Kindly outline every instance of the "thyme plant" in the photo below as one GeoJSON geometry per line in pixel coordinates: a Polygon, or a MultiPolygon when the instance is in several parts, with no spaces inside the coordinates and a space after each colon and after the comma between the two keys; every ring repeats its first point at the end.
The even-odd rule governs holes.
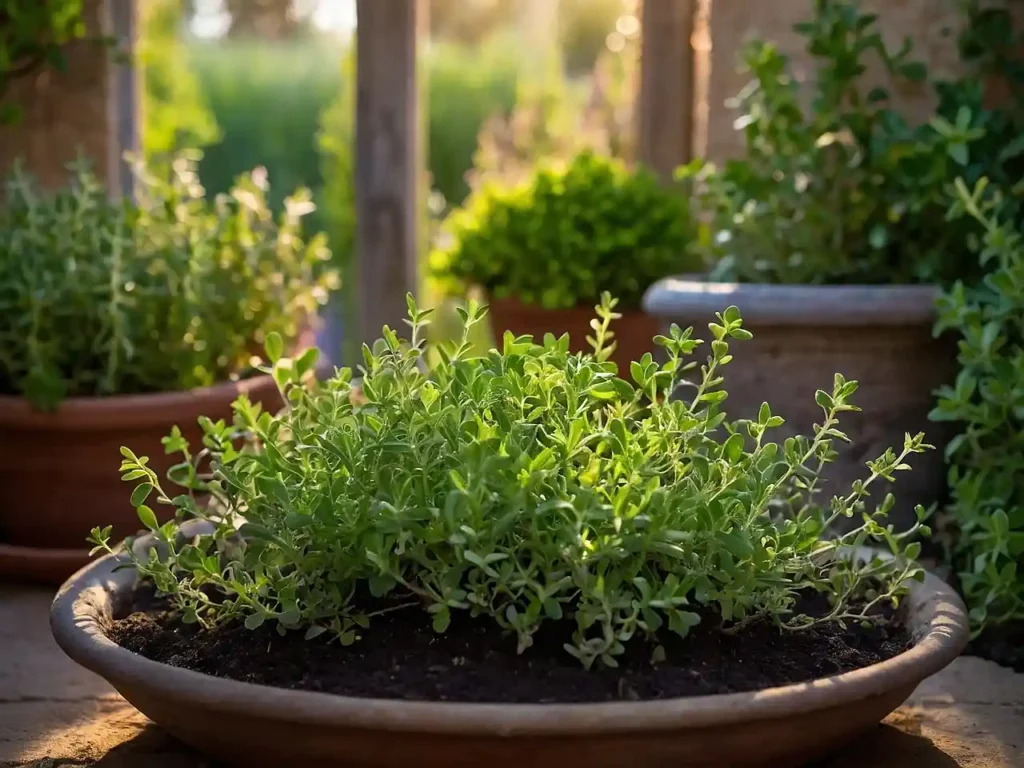
{"type": "Polygon", "coordinates": [[[337,277],[326,266],[329,253],[322,234],[304,242],[300,219],[314,208],[307,190],[288,199],[277,222],[267,205],[267,177],[261,170],[240,177],[231,193],[208,200],[196,174],[194,155],[182,154],[175,159],[167,176],[151,173],[141,161],[135,162],[137,203],[111,200],[94,174],[81,162],[70,169],[69,185],[53,194],[44,192],[17,166],[7,180],[4,205],[0,210],[0,394],[25,396],[37,409],[53,410],[63,398],[168,391],[213,384],[251,370],[250,359],[271,332],[292,340],[325,300],[337,277]]]}
{"type": "MultiPolygon", "coordinates": [[[[881,621],[877,607],[897,603],[912,579],[922,577],[914,535],[926,531],[923,508],[913,529],[895,534],[885,519],[894,497],[874,509],[864,506],[870,487],[908,468],[905,459],[928,448],[919,434],[867,464],[866,477],[822,506],[816,502],[821,466],[833,459],[832,441],[847,439],[838,426],[858,385],[836,374],[832,390],[816,392],[823,418],[810,437],[770,440],[782,420],[764,403],[756,420],[731,422],[724,412],[723,370],[732,359],[731,342],[751,337],[734,306],[709,325],[711,347],[694,386],[683,377],[703,341],[678,326],[656,340],[668,357],[660,366],[648,353],[621,379],[609,361],[608,328],[617,315],[606,294],[593,324],[592,354],[570,354],[568,336],[538,340],[506,333],[500,349],[472,358],[467,334],[487,311],[473,302],[463,310],[463,341],[445,346],[433,370],[423,367],[424,332],[430,316],[409,298],[410,342],[384,327],[382,339],[365,349],[359,398],[349,368],[320,384],[302,379],[314,359],[280,357],[280,344],[271,338],[272,370],[291,408],[274,416],[240,397],[234,424],[204,422],[204,446],[189,446],[176,430],[165,443],[184,460],[172,475],[189,490],[177,496],[130,448],[123,448],[123,480],[136,483],[132,498],[143,523],[167,551],[165,557],[128,548],[137,571],[170,596],[185,621],[212,627],[238,621],[252,630],[270,621],[282,632],[301,628],[309,638],[325,633],[349,645],[382,610],[418,610],[442,634],[457,611],[492,620],[514,636],[522,653],[544,623],[571,619],[576,629],[565,649],[584,665],[615,665],[626,644],[641,638],[655,644],[668,632],[683,636],[703,620],[731,633],[760,618],[794,633],[823,622],[881,621]],[[159,526],[149,503],[172,505],[179,514],[209,519],[214,533],[180,538],[178,521],[159,526]],[[798,597],[807,591],[826,593],[832,605],[825,615],[809,616],[798,610],[798,597]],[[191,493],[202,488],[216,496],[218,512],[197,508],[191,493]],[[891,556],[856,557],[852,547],[880,543],[891,556]],[[856,517],[860,523],[844,534],[832,530],[840,517],[856,517]],[[669,397],[681,388],[691,388],[684,400],[669,397]]],[[[94,551],[112,551],[109,529],[93,529],[94,551]]]]}
{"type": "Polygon", "coordinates": [[[949,218],[973,221],[979,233],[973,242],[980,261],[989,274],[977,285],[954,284],[940,299],[936,333],[951,330],[961,335],[958,360],[962,367],[954,385],[942,388],[932,420],[959,422],[963,431],[947,445],[953,501],[950,512],[957,529],[952,555],[969,608],[973,628],[978,631],[992,625],[1024,620],[1024,399],[1024,238],[1019,223],[1019,203],[991,187],[984,178],[972,189],[959,180],[949,218]]]}
{"type": "MultiPolygon", "coordinates": [[[[937,227],[948,205],[948,186],[960,175],[972,184],[982,176],[1017,181],[1024,170],[1021,109],[992,98],[986,91],[996,65],[1003,76],[1020,74],[999,57],[1012,47],[1012,14],[971,0],[963,3],[964,29],[958,41],[965,74],[951,81],[930,81],[926,66],[915,60],[909,38],[897,49],[884,44],[878,16],[847,0],[815,0],[813,13],[795,29],[803,37],[813,70],[806,87],[799,82],[786,58],[771,41],[755,41],[745,48],[743,62],[753,79],[734,100],[745,141],[744,154],[718,168],[696,161],[679,173],[693,184],[709,222],[698,249],[712,265],[713,279],[782,283],[946,283],[979,275],[976,264],[964,259],[969,229],[956,222],[937,227]],[[911,124],[897,111],[888,88],[874,85],[867,73],[880,70],[894,87],[922,83],[934,89],[938,108],[930,119],[911,124]]],[[[1009,78],[1014,89],[1019,89],[1020,76],[1009,78]]]]}

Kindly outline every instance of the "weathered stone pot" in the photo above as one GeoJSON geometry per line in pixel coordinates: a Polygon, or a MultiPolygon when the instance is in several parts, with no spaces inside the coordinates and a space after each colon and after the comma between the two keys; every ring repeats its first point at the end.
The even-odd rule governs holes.
{"type": "MultiPolygon", "coordinates": [[[[699,338],[707,338],[707,323],[730,304],[738,306],[754,339],[733,344],[734,359],[723,371],[729,396],[724,407],[731,418],[755,418],[762,402],[769,402],[774,413],[785,418],[787,423],[774,433],[779,441],[792,434],[812,434],[813,424],[821,422],[822,412],[814,397],[816,389],[831,391],[835,372],[860,383],[854,401],[863,411],[842,414],[841,428],[853,441],[848,444],[834,442],[838,457],[826,470],[825,498],[867,475],[866,461],[880,455],[887,447],[902,448],[905,433],[923,432],[936,450],[911,457],[912,472],[901,473],[896,489],[897,505],[890,516],[898,526],[912,523],[914,505],[929,506],[941,500],[947,485],[942,449],[951,437],[949,426],[928,421],[935,389],[956,377],[956,341],[932,336],[938,290],[935,286],[795,286],[713,283],[671,277],[654,284],[645,295],[644,308],[665,327],[674,322],[685,328],[693,324],[699,338]]],[[[891,489],[880,484],[880,495],[891,489]]]]}
{"type": "MultiPolygon", "coordinates": [[[[922,680],[949,664],[965,647],[969,633],[960,597],[933,575],[916,584],[903,605],[915,642],[911,649],[886,662],[813,682],[746,693],[656,701],[584,704],[470,704],[351,698],[321,693],[272,688],[218,678],[152,661],[117,646],[103,631],[130,603],[135,577],[131,569],[114,570],[124,555],[109,556],[87,566],[62,587],[51,608],[51,627],[58,644],[76,662],[105,678],[140,711],[181,740],[234,766],[316,765],[355,768],[459,768],[531,766],[535,768],[774,765],[789,768],[824,755],[861,735],[901,704],[922,680]]],[[[144,537],[135,546],[150,545],[144,537]]]]}
{"type": "MultiPolygon", "coordinates": [[[[241,393],[275,411],[283,405],[277,386],[269,375],[260,375],[252,378],[184,392],[68,399],[53,413],[38,413],[22,398],[0,397],[0,576],[58,585],[89,560],[86,537],[93,526],[113,524],[116,539],[136,532],[141,526],[129,500],[131,487],[120,480],[121,446],[125,444],[141,456],[149,456],[149,464],[162,478],[173,464],[180,462],[180,455],[167,456],[160,440],[177,424],[193,447],[201,447],[202,430],[197,423],[198,416],[231,420],[233,402],[241,393]]],[[[154,511],[165,514],[169,507],[155,506],[154,511]]]]}
{"type": "MultiPolygon", "coordinates": [[[[558,337],[565,333],[570,333],[570,351],[575,352],[591,352],[592,348],[586,341],[587,336],[594,336],[589,322],[597,316],[594,307],[582,306],[571,309],[550,309],[526,304],[515,298],[493,298],[488,301],[490,318],[495,339],[499,348],[505,331],[510,330],[515,336],[530,334],[539,344],[548,331],[558,337]]],[[[653,337],[659,332],[656,320],[642,311],[621,311],[621,318],[612,322],[610,329],[615,333],[614,340],[618,344],[610,359],[617,364],[620,375],[629,376],[629,366],[632,361],[640,359],[644,353],[654,351],[653,337]]]]}

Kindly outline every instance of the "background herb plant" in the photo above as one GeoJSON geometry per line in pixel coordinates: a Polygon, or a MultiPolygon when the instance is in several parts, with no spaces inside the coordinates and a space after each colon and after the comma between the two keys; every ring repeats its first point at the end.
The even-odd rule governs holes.
{"type": "Polygon", "coordinates": [[[937,113],[925,124],[911,125],[892,107],[888,89],[870,86],[870,69],[880,69],[894,84],[928,80],[925,67],[912,59],[909,39],[895,52],[883,43],[876,15],[863,12],[855,2],[816,0],[811,18],[797,27],[815,64],[809,107],[786,57],[770,42],[756,41],[745,50],[744,62],[754,79],[734,100],[741,115],[737,123],[746,138],[745,154],[717,169],[697,162],[681,172],[695,183],[711,221],[702,252],[712,261],[714,278],[777,283],[946,283],[978,275],[975,262],[968,258],[967,230],[959,225],[935,226],[948,206],[948,187],[958,175],[972,183],[982,176],[1019,179],[1023,170],[1020,111],[1005,102],[985,104],[993,62],[1006,54],[1005,28],[1013,28],[1006,9],[985,8],[973,1],[964,3],[965,25],[959,41],[966,72],[959,80],[932,82],[938,101],[937,113]]]}
{"type": "MultiPolygon", "coordinates": [[[[486,312],[474,302],[461,311],[465,326],[463,341],[445,346],[433,370],[423,367],[424,333],[430,312],[409,301],[410,342],[402,341],[390,328],[365,356],[359,398],[349,368],[323,384],[299,382],[315,361],[311,352],[298,359],[281,357],[281,340],[271,336],[267,353],[290,408],[275,417],[240,397],[234,424],[204,422],[207,474],[196,471],[195,450],[175,431],[166,441],[167,450],[184,455],[176,476],[189,490],[208,489],[217,500],[218,514],[198,509],[189,493],[173,496],[142,458],[124,447],[123,478],[137,484],[131,496],[142,521],[168,550],[165,560],[129,548],[135,567],[171,597],[186,621],[211,626],[242,620],[250,630],[273,621],[281,631],[300,627],[309,638],[325,633],[351,644],[380,610],[423,610],[437,632],[444,632],[455,610],[488,617],[515,636],[522,653],[542,624],[572,618],[576,631],[565,649],[587,667],[597,661],[611,666],[634,637],[656,642],[666,631],[684,635],[708,615],[729,633],[762,616],[786,631],[798,631],[821,621],[870,621],[878,604],[897,601],[921,570],[913,561],[921,547],[911,541],[923,524],[898,535],[884,521],[893,496],[876,509],[864,509],[870,486],[907,468],[906,456],[927,449],[920,434],[868,464],[868,477],[823,507],[815,502],[821,467],[833,458],[832,441],[846,439],[837,424],[858,385],[837,375],[831,392],[816,393],[824,416],[813,437],[771,442],[770,433],[783,422],[764,403],[756,421],[730,422],[723,411],[722,369],[731,361],[730,340],[750,337],[735,306],[710,323],[711,349],[695,386],[681,375],[697,363],[688,360],[703,342],[677,327],[656,339],[669,359],[660,366],[648,355],[631,365],[630,381],[617,377],[605,343],[607,324],[617,316],[607,294],[599,307],[593,355],[569,354],[569,338],[503,336],[502,350],[471,358],[467,337],[486,312]],[[159,526],[148,500],[212,521],[215,533],[182,540],[176,521],[159,526]],[[825,616],[811,618],[795,609],[797,596],[803,590],[825,592],[833,606],[825,616]],[[893,557],[853,558],[848,547],[872,543],[888,547],[893,557]],[[847,533],[832,532],[835,520],[854,515],[860,523],[847,533]],[[210,586],[224,599],[210,600],[210,586]]],[[[98,550],[110,550],[109,530],[94,529],[91,538],[98,550]]]]}
{"type": "Polygon", "coordinates": [[[697,265],[685,255],[696,233],[687,201],[678,190],[664,188],[648,170],[629,171],[623,163],[586,151],[577,155],[564,167],[538,167],[528,181],[511,187],[488,183],[473,191],[464,208],[454,211],[443,225],[441,245],[431,256],[431,272],[445,291],[459,296],[470,287],[479,287],[495,298],[516,297],[525,303],[553,309],[593,305],[605,290],[615,290],[624,309],[638,309],[646,287],[661,277],[697,265]]]}
{"type": "Polygon", "coordinates": [[[270,332],[292,340],[325,300],[336,276],[324,266],[329,254],[321,235],[304,242],[300,218],[312,209],[308,192],[301,191],[287,201],[278,222],[266,205],[267,179],[261,170],[241,177],[230,194],[207,200],[195,172],[195,157],[184,153],[175,159],[167,177],[152,175],[141,162],[135,164],[138,204],[112,200],[94,175],[81,164],[71,169],[68,187],[53,194],[44,193],[17,167],[7,181],[5,204],[0,210],[0,394],[25,396],[37,409],[54,409],[64,397],[172,391],[216,383],[245,372],[270,332]]]}
{"type": "Polygon", "coordinates": [[[1016,219],[1017,205],[982,180],[971,189],[961,181],[957,183],[957,199],[950,211],[950,219],[964,218],[974,222],[979,233],[974,242],[980,263],[989,271],[984,280],[971,287],[958,282],[941,298],[936,333],[952,329],[961,335],[959,358],[961,369],[955,384],[940,391],[938,404],[931,416],[932,420],[960,422],[964,430],[947,445],[953,501],[950,513],[958,530],[952,553],[975,630],[1024,619],[1024,396],[1024,236],[1016,219]]]}

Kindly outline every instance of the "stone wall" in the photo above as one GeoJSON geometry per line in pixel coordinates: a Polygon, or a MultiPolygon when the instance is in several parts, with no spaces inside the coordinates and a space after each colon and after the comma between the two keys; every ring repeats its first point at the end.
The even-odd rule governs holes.
{"type": "MultiPolygon", "coordinates": [[[[68,65],[65,73],[47,69],[15,81],[5,97],[24,109],[23,119],[13,126],[0,126],[0,178],[4,177],[17,157],[23,158],[29,170],[47,187],[58,186],[66,180],[66,165],[81,153],[92,161],[97,172],[116,192],[123,183],[120,160],[123,150],[134,146],[134,105],[133,82],[125,68],[119,65],[112,49],[94,42],[77,41],[67,46],[68,65]]],[[[132,0],[84,0],[86,22],[90,35],[131,34],[132,0]]]]}
{"type": "MultiPolygon", "coordinates": [[[[707,156],[715,161],[734,155],[742,145],[742,136],[732,128],[736,113],[725,105],[725,101],[735,95],[750,79],[749,74],[737,71],[738,58],[743,45],[752,35],[775,41],[782,52],[790,55],[794,74],[802,82],[813,75],[810,57],[803,51],[803,39],[792,30],[793,25],[808,17],[814,0],[711,0],[710,34],[711,46],[707,114],[707,156]]],[[[955,74],[959,65],[956,42],[962,15],[959,9],[960,0],[861,0],[864,9],[880,14],[880,29],[887,44],[897,49],[908,35],[914,43],[913,59],[923,61],[934,76],[943,77],[955,74]]],[[[896,106],[911,119],[926,119],[934,105],[931,89],[922,84],[910,84],[891,89],[896,106]]],[[[879,71],[870,76],[881,85],[886,80],[879,71]]]]}

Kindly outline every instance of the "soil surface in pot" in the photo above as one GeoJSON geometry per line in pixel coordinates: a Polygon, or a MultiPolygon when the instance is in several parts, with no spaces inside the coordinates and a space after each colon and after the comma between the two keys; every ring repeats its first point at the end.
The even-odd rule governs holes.
{"type": "MultiPolygon", "coordinates": [[[[237,624],[207,631],[183,623],[152,600],[152,591],[138,588],[133,613],[112,622],[107,634],[119,645],[155,661],[219,677],[268,686],[326,692],[339,695],[393,699],[476,702],[582,702],[657,699],[741,692],[807,681],[846,672],[892,658],[911,646],[910,634],[895,622],[871,629],[850,625],[845,629],[832,623],[797,632],[782,632],[766,622],[755,623],[730,636],[718,630],[717,616],[707,614],[685,639],[666,633],[663,644],[665,660],[652,665],[653,645],[638,637],[630,642],[617,670],[596,663],[589,672],[563,648],[576,626],[569,618],[543,626],[534,639],[534,645],[518,656],[515,639],[487,618],[472,619],[467,613],[456,611],[445,634],[434,633],[426,613],[417,608],[396,610],[374,617],[357,642],[345,648],[323,636],[307,641],[300,630],[281,635],[267,624],[253,632],[237,624]]],[[[805,613],[822,615],[826,601],[813,600],[800,607],[805,613]]]]}

